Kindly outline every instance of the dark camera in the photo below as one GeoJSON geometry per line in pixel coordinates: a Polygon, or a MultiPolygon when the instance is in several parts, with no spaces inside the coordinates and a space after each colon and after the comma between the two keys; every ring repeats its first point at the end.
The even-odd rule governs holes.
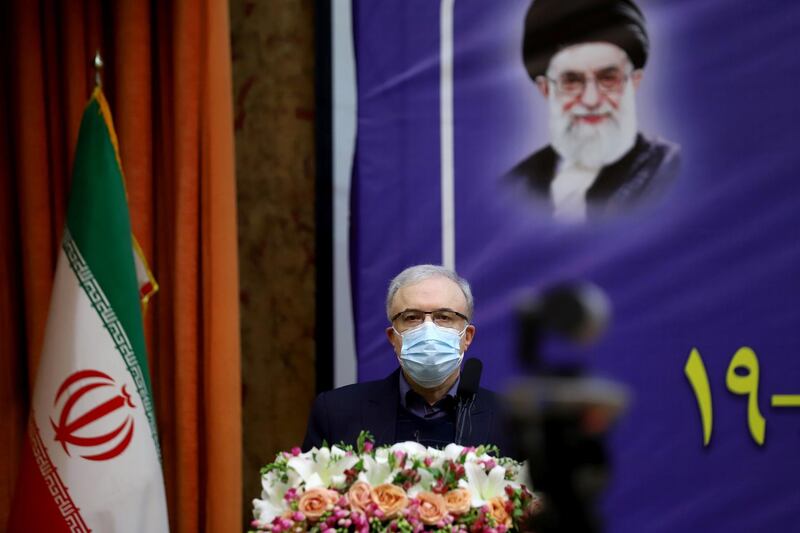
{"type": "Polygon", "coordinates": [[[518,336],[518,355],[527,370],[527,375],[516,383],[507,393],[508,410],[518,452],[528,460],[533,488],[542,498],[543,504],[526,525],[525,530],[540,533],[566,532],[575,533],[593,533],[602,531],[601,520],[596,508],[598,498],[606,484],[610,468],[604,446],[604,437],[611,424],[626,407],[628,396],[626,388],[617,382],[587,375],[579,364],[561,365],[545,364],[541,353],[543,339],[548,335],[554,334],[582,344],[590,344],[602,334],[610,321],[611,305],[605,293],[596,286],[586,283],[571,283],[555,286],[525,299],[517,308],[518,336]]]}

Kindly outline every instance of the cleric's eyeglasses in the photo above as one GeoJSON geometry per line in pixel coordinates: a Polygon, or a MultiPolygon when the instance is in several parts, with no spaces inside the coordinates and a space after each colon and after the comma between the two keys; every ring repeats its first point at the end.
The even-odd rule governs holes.
{"type": "Polygon", "coordinates": [[[433,322],[438,326],[445,328],[460,330],[464,328],[468,322],[468,317],[461,313],[450,309],[439,309],[431,311],[425,311],[413,309],[407,309],[398,313],[391,318],[391,321],[397,331],[401,332],[418,326],[425,322],[427,315],[430,315],[433,322]]]}
{"type": "Polygon", "coordinates": [[[549,82],[554,84],[558,92],[566,96],[574,97],[583,94],[589,82],[593,81],[598,91],[605,94],[621,92],[630,75],[618,67],[609,67],[594,72],[594,73],[588,77],[586,73],[578,71],[566,71],[559,74],[557,78],[545,77],[549,82]]]}

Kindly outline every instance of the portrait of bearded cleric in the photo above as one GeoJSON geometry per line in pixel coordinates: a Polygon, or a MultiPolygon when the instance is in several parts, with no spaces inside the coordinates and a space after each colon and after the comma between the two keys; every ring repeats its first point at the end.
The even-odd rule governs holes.
{"type": "Polygon", "coordinates": [[[515,166],[506,177],[535,197],[559,222],[578,223],[630,211],[660,196],[675,178],[679,167],[679,148],[676,144],[639,131],[636,108],[636,94],[643,79],[650,46],[644,14],[631,0],[534,0],[526,15],[522,51],[524,65],[537,90],[546,101],[550,144],[536,151],[515,166]]]}

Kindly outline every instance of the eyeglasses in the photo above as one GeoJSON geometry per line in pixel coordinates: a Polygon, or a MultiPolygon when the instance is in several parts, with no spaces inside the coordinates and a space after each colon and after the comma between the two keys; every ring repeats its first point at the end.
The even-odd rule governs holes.
{"type": "Polygon", "coordinates": [[[597,90],[605,94],[620,92],[630,75],[617,67],[609,67],[595,72],[592,76],[587,76],[584,72],[574,71],[566,71],[562,73],[555,79],[546,76],[546,79],[554,84],[559,92],[567,96],[578,96],[584,92],[589,81],[593,79],[597,90]]]}
{"type": "Polygon", "coordinates": [[[398,313],[391,318],[391,322],[399,332],[418,326],[425,322],[427,315],[430,315],[433,322],[439,327],[461,330],[468,323],[468,317],[461,313],[450,309],[439,309],[432,311],[425,311],[413,309],[408,309],[398,313]]]}

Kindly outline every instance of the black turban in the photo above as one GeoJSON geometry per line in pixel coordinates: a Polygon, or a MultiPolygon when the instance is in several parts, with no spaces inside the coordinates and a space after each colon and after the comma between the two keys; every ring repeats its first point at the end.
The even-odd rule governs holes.
{"type": "Polygon", "coordinates": [[[574,44],[590,42],[606,42],[616,45],[625,51],[636,69],[643,68],[647,58],[649,45],[644,16],[632,0],[535,0],[529,9],[525,21],[525,30],[523,42],[523,59],[528,72],[532,79],[544,74],[553,55],[563,48],[574,44]]]}

